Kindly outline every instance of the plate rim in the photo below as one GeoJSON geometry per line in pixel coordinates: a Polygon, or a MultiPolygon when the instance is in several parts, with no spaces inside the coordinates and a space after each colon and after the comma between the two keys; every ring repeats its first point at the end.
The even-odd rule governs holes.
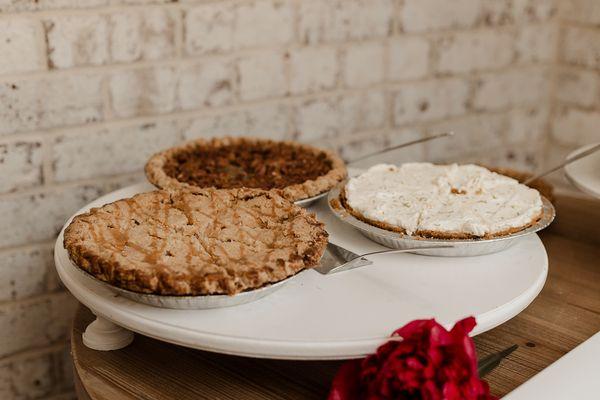
{"type": "MultiPolygon", "coordinates": [[[[564,167],[564,175],[570,183],[574,185],[578,189],[582,192],[597,198],[600,198],[600,191],[596,191],[583,184],[577,180],[573,174],[573,169],[575,162],[564,167]]],[[[596,142],[598,143],[593,143],[582,146],[569,153],[565,158],[569,158],[581,153],[594,146],[600,144],[600,142],[596,142]]],[[[599,158],[600,155],[596,154],[599,158]]]]}

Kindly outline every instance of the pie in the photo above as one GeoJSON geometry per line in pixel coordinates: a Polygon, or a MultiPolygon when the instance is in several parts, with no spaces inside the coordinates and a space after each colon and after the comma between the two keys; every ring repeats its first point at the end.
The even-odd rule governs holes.
{"type": "Polygon", "coordinates": [[[225,190],[208,189],[199,191],[157,191],[139,194],[131,198],[117,201],[75,217],[65,231],[64,245],[72,261],[79,267],[100,280],[130,291],[163,295],[195,295],[234,294],[280,281],[305,269],[318,265],[327,243],[328,235],[322,223],[311,213],[274,193],[255,189],[239,189],[225,190]]]}
{"type": "Polygon", "coordinates": [[[294,142],[276,141],[252,138],[216,138],[209,140],[199,139],[154,155],[146,164],[145,171],[150,182],[161,189],[206,188],[228,189],[245,187],[276,191],[290,201],[296,201],[315,196],[329,190],[346,177],[346,170],[344,162],[332,152],[307,145],[294,142]]]}
{"type": "Polygon", "coordinates": [[[355,217],[375,226],[413,236],[448,239],[486,238],[506,235],[525,229],[539,220],[542,214],[542,200],[538,191],[521,184],[516,180],[476,165],[436,165],[429,163],[407,163],[399,166],[384,164],[375,165],[363,174],[349,180],[342,193],[342,205],[355,217]]]}

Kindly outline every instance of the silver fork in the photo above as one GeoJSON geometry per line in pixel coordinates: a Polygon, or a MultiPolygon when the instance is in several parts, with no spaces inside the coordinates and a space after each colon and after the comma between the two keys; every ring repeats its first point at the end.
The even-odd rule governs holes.
{"type": "Polygon", "coordinates": [[[327,248],[320,262],[320,266],[314,269],[321,274],[326,275],[345,271],[372,264],[373,262],[367,259],[366,257],[383,254],[402,253],[418,250],[424,250],[446,248],[452,248],[453,246],[446,245],[442,246],[432,246],[403,249],[393,249],[371,252],[360,255],[332,243],[328,243],[327,248]]]}

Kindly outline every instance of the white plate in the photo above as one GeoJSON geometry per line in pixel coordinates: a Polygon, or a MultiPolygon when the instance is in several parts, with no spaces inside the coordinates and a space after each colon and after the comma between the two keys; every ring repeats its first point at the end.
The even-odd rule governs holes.
{"type": "MultiPolygon", "coordinates": [[[[328,276],[312,271],[305,272],[278,291],[253,303],[228,308],[208,310],[176,310],[162,309],[134,302],[91,280],[71,268],[67,253],[62,247],[62,231],[55,245],[55,258],[57,270],[64,284],[79,300],[97,314],[131,330],[165,341],[203,350],[254,357],[288,359],[341,359],[359,357],[374,351],[393,330],[414,319],[434,317],[447,326],[468,315],[474,315],[479,322],[473,334],[482,333],[517,315],[534,299],[542,288],[547,275],[547,255],[539,238],[534,234],[522,238],[513,246],[505,251],[487,256],[444,258],[407,254],[383,255],[373,259],[374,265],[328,276]]],[[[311,208],[327,226],[331,241],[358,253],[384,248],[341,223],[328,211],[326,201],[322,200],[311,208]]],[[[97,206],[147,190],[149,185],[141,184],[122,189],[101,198],[86,207],[97,206]]]]}
{"type": "MultiPolygon", "coordinates": [[[[570,181],[579,189],[593,196],[600,197],[600,151],[599,151],[565,166],[565,174],[570,181]]],[[[597,144],[591,144],[578,149],[567,156],[569,158],[578,154],[597,144]]]]}

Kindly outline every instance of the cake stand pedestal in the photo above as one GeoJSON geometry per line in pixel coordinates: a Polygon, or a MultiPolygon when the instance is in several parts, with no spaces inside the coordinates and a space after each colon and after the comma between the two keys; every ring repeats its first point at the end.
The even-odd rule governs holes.
{"type": "Polygon", "coordinates": [[[83,343],[89,348],[96,350],[103,351],[117,350],[128,346],[134,340],[134,333],[115,324],[107,319],[97,316],[95,320],[89,324],[82,336],[83,343]]]}

